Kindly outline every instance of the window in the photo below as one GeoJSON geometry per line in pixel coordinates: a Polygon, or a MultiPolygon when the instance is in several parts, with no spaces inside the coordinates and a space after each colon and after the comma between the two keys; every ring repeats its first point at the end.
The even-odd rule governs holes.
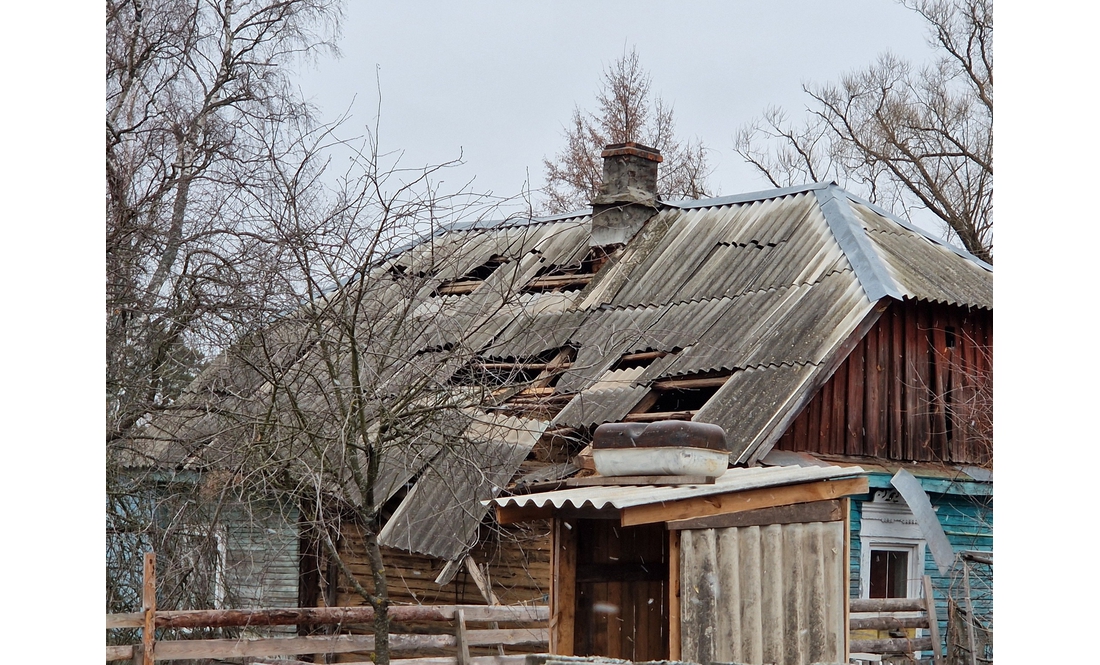
{"type": "Polygon", "coordinates": [[[909,552],[905,550],[872,549],[870,554],[869,593],[869,598],[906,598],[908,592],[909,552]]]}
{"type": "Polygon", "coordinates": [[[860,577],[860,598],[922,598],[922,580],[925,562],[925,542],[917,522],[906,504],[894,490],[875,490],[872,501],[862,504],[860,540],[861,546],[860,577]]]}

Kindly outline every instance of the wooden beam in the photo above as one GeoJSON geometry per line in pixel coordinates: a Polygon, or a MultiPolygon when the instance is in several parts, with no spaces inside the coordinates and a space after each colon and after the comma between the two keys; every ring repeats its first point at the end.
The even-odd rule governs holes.
{"type": "Polygon", "coordinates": [[[630,362],[650,361],[662,358],[670,354],[665,351],[647,351],[644,352],[625,354],[620,357],[619,363],[630,362]]]}
{"type": "Polygon", "coordinates": [[[622,512],[622,526],[628,526],[742,512],[762,508],[834,499],[849,495],[866,493],[868,489],[868,478],[857,478],[825,481],[743,491],[717,495],[703,496],[656,504],[645,505],[625,508],[622,512]]]}
{"type": "Polygon", "coordinates": [[[440,284],[435,290],[435,294],[440,295],[459,295],[471,293],[484,282],[480,280],[473,280],[471,281],[453,282],[440,284]]]}
{"type": "MultiPolygon", "coordinates": [[[[344,653],[360,651],[372,651],[374,647],[374,635],[332,635],[285,638],[188,640],[159,642],[157,660],[171,660],[213,658],[238,658],[328,653],[344,653]]],[[[485,646],[499,644],[530,646],[540,646],[547,644],[548,634],[547,629],[514,628],[503,630],[467,630],[466,635],[469,646],[485,646]]],[[[391,651],[414,651],[424,649],[451,649],[457,646],[455,635],[390,634],[389,638],[391,651]]]]}
{"type": "Polygon", "coordinates": [[[630,413],[622,418],[622,422],[652,422],[664,420],[690,420],[699,411],[695,410],[688,410],[686,411],[662,412],[634,413],[630,413]]]}
{"type": "Polygon", "coordinates": [[[696,475],[688,476],[656,475],[648,475],[646,476],[591,476],[580,478],[571,478],[564,481],[565,487],[611,486],[634,485],[689,485],[714,484],[716,478],[696,475]]]}
{"type": "MultiPolygon", "coordinates": [[[[184,628],[340,624],[364,624],[374,622],[374,610],[368,606],[355,607],[327,607],[232,610],[189,610],[156,612],[155,626],[159,628],[184,628]]],[[[430,606],[408,605],[394,605],[389,608],[390,620],[396,622],[451,621],[457,609],[463,610],[468,621],[546,621],[549,617],[549,609],[547,605],[511,606],[447,605],[430,606]]],[[[143,613],[107,615],[107,628],[141,627],[143,613]]]]}
{"type": "Polygon", "coordinates": [[[669,627],[668,631],[669,639],[669,660],[680,661],[682,656],[681,645],[681,604],[680,553],[680,539],[681,535],[679,531],[669,531],[669,576],[668,589],[669,627]]]}
{"type": "Polygon", "coordinates": [[[134,645],[108,645],[106,648],[106,661],[123,660],[132,660],[134,656],[134,645]]]}
{"type": "Polygon", "coordinates": [[[520,522],[544,519],[548,519],[554,516],[555,512],[555,507],[549,503],[543,507],[537,507],[533,505],[521,506],[497,506],[495,510],[497,522],[502,525],[511,524],[520,522]]]}
{"type": "Polygon", "coordinates": [[[552,577],[551,582],[551,616],[549,624],[549,652],[558,655],[574,655],[574,630],[576,595],[576,567],[577,521],[554,518],[553,522],[551,560],[552,577]]]}
{"type": "Polygon", "coordinates": [[[849,624],[850,630],[883,630],[917,628],[929,628],[929,619],[923,615],[916,617],[896,617],[888,615],[879,616],[851,618],[849,624]]]}
{"type": "Polygon", "coordinates": [[[154,552],[145,552],[143,560],[143,581],[142,602],[144,615],[143,619],[142,640],[142,665],[152,665],[154,661],[155,634],[156,594],[156,560],[154,552]]]}
{"type": "Polygon", "coordinates": [[[873,599],[853,598],[850,602],[850,612],[898,612],[911,611],[922,612],[926,610],[924,600],[920,598],[877,598],[873,599]]]}
{"type": "Polygon", "coordinates": [[[716,377],[673,379],[666,379],[654,382],[652,385],[653,390],[663,391],[695,389],[719,387],[723,386],[729,379],[730,375],[716,377]]]}
{"type": "Polygon", "coordinates": [[[925,637],[912,639],[902,638],[866,640],[852,640],[851,645],[851,651],[861,653],[896,654],[902,654],[931,649],[931,638],[925,637]]]}
{"type": "Polygon", "coordinates": [[[840,521],[844,518],[840,500],[815,502],[765,508],[744,512],[681,520],[669,522],[667,528],[673,530],[741,527],[799,523],[840,521]]]}

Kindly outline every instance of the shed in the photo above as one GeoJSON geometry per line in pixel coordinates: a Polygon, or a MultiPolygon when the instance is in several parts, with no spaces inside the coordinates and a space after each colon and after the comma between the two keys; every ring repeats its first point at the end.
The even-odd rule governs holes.
{"type": "Polygon", "coordinates": [[[703,663],[718,662],[769,663],[788,665],[847,661],[849,496],[866,493],[869,485],[861,467],[809,466],[731,468],[709,484],[615,485],[628,479],[592,477],[572,481],[580,486],[555,491],[497,498],[491,502],[501,523],[552,518],[550,651],[562,655],[597,655],[640,661],[672,659],[703,663]]]}

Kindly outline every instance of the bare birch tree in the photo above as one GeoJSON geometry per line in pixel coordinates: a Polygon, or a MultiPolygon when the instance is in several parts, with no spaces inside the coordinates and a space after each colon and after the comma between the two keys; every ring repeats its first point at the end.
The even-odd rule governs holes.
{"type": "Polygon", "coordinates": [[[695,199],[708,197],[707,178],[710,174],[703,142],[684,139],[676,134],[673,108],[659,96],[651,96],[651,78],[642,66],[636,50],[632,49],[604,70],[597,94],[597,112],[593,113],[576,108],[565,130],[566,146],[552,159],[543,159],[547,182],[545,207],[552,213],[575,211],[589,205],[598,192],[602,179],[602,161],[600,154],[605,146],[613,143],[636,142],[658,149],[664,158],[659,168],[658,189],[662,197],[695,199]]]}
{"type": "Polygon", "coordinates": [[[907,215],[915,208],[925,208],[942,221],[948,234],[957,238],[971,254],[992,263],[993,235],[992,203],[993,187],[993,14],[990,0],[903,0],[903,5],[919,14],[928,23],[929,42],[938,54],[934,62],[919,68],[888,53],[867,68],[847,75],[837,83],[803,86],[810,99],[808,120],[795,123],[783,109],[769,108],[762,117],[740,128],[735,138],[735,149],[776,188],[812,181],[834,180],[858,194],[907,215]]]}

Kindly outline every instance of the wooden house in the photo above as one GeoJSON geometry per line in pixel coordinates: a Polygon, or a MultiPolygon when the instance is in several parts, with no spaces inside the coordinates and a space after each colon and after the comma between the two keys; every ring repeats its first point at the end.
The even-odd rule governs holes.
{"type": "MultiPolygon", "coordinates": [[[[954,552],[992,550],[992,267],[830,182],[696,201],[661,201],[656,188],[657,151],[626,143],[605,150],[605,183],[591,210],[545,218],[518,218],[449,227],[391,254],[354,288],[371,292],[367,317],[410,312],[392,324],[414,329],[412,334],[389,337],[377,357],[401,361],[371,377],[390,388],[412,373],[442,393],[485,387],[485,398],[454,432],[441,425],[417,444],[385,451],[376,500],[386,507],[380,542],[386,548],[395,598],[412,602],[464,601],[495,594],[501,602],[544,601],[551,590],[550,527],[546,521],[510,527],[495,524],[484,501],[576,474],[573,462],[600,423],[687,420],[717,424],[726,430],[730,464],[740,469],[861,467],[869,473],[869,490],[850,498],[850,596],[920,595],[920,574],[932,571],[941,607],[954,591],[953,569],[927,555],[925,527],[890,483],[901,467],[916,476],[954,552]],[[475,571],[487,572],[490,595],[477,587],[475,571]],[[461,436],[468,446],[447,445],[461,436]]],[[[255,440],[255,420],[227,418],[269,403],[269,378],[257,374],[254,344],[231,349],[198,379],[171,415],[146,428],[137,464],[207,471],[255,440]]],[[[356,601],[330,567],[303,567],[301,596],[337,604],[356,601]]],[[[280,372],[308,375],[315,352],[289,322],[276,337],[285,347],[280,372]]],[[[339,544],[356,572],[364,570],[357,524],[344,523],[339,544]]],[[[352,492],[339,497],[353,505],[365,499],[352,492]]]]}

